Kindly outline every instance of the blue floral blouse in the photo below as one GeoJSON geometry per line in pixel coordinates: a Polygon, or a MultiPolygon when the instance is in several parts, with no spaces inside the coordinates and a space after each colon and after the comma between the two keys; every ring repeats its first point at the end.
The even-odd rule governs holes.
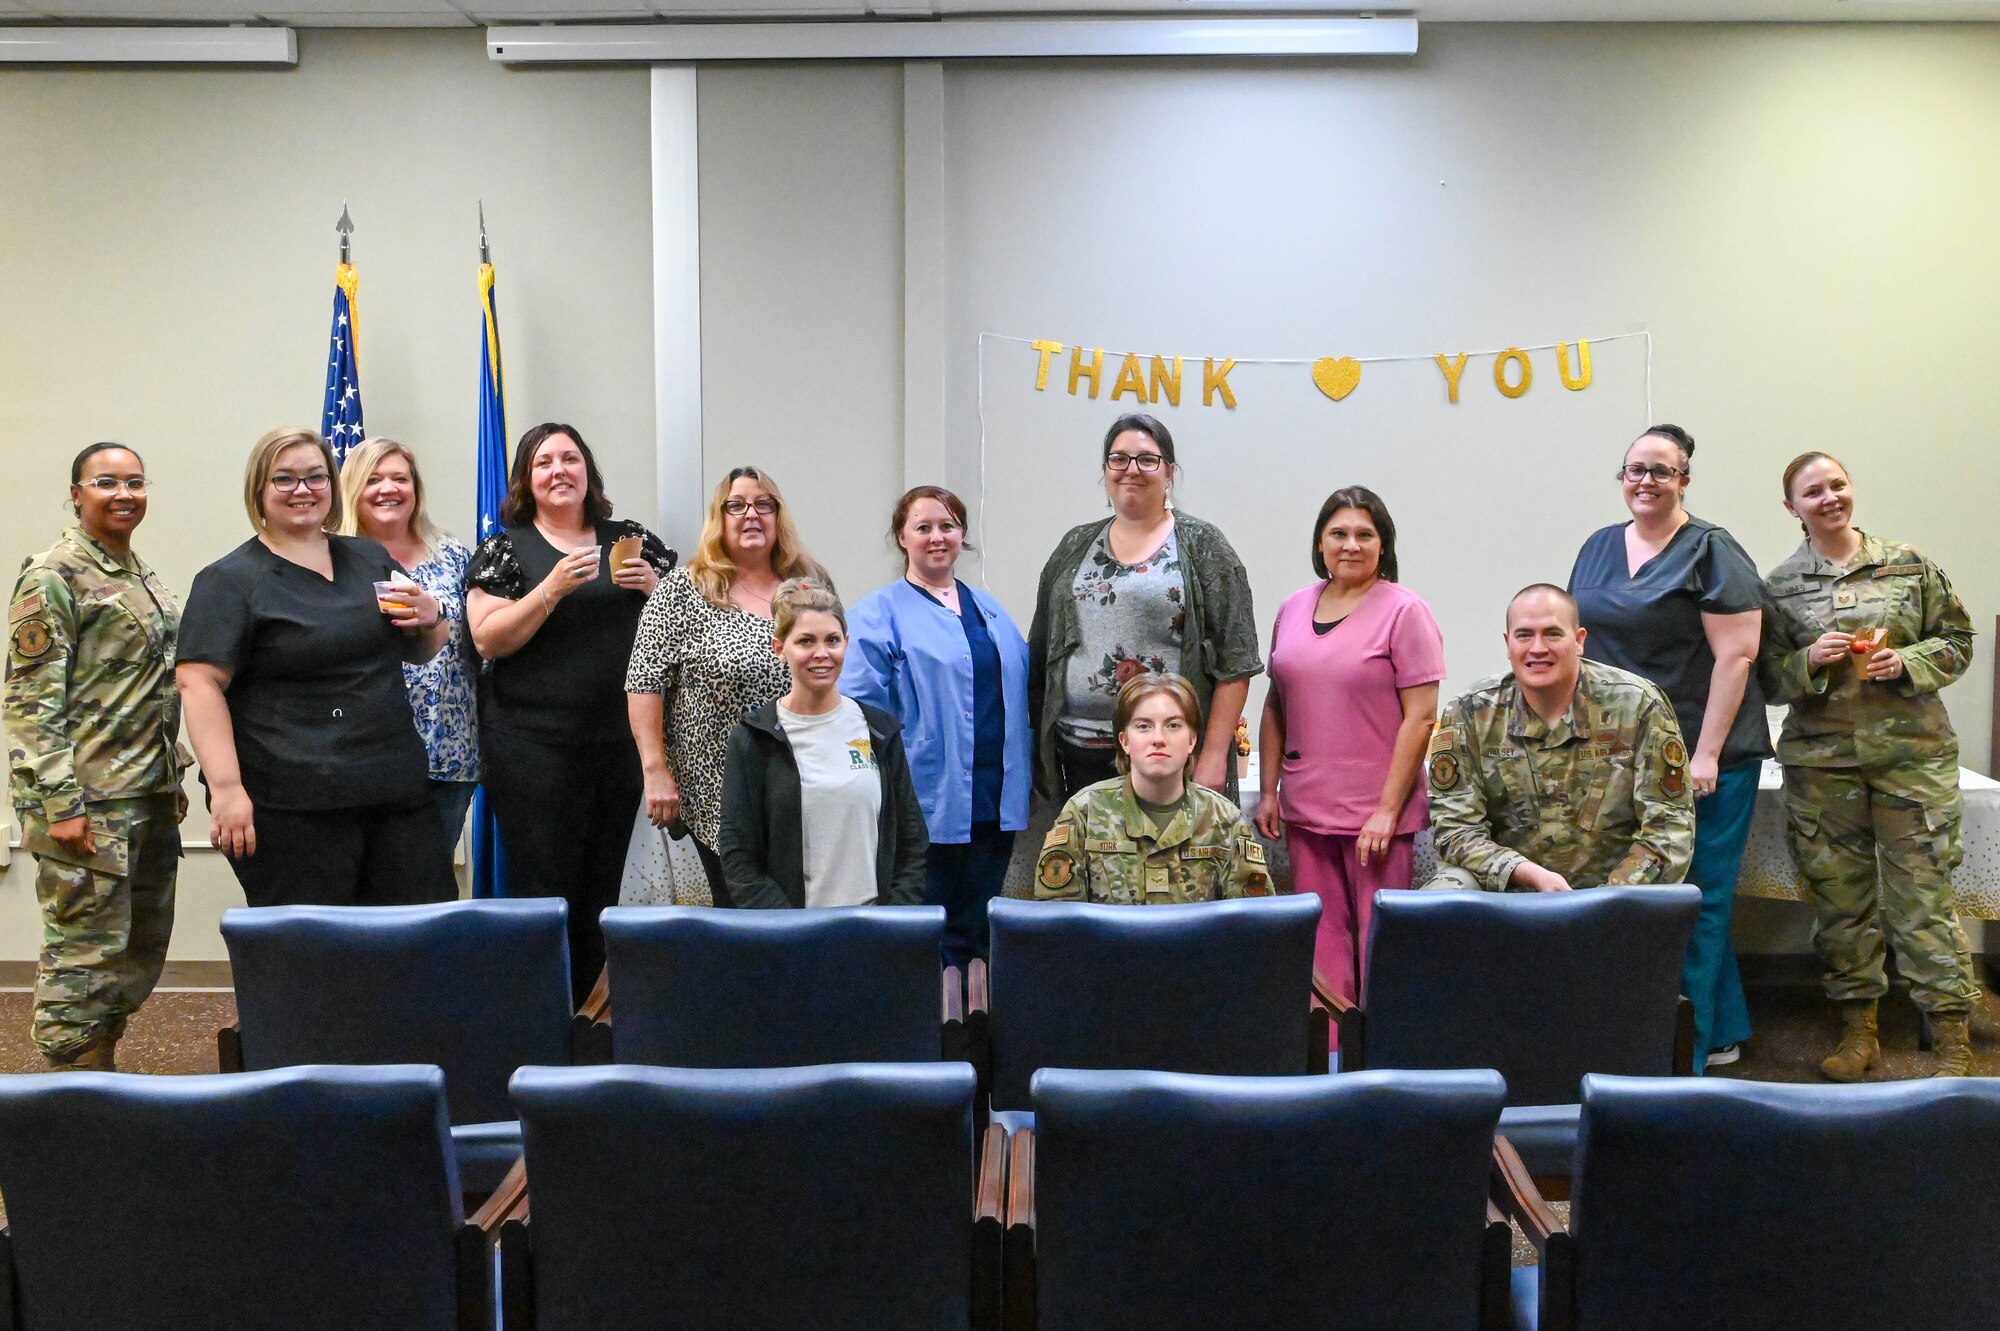
{"type": "Polygon", "coordinates": [[[435,781],[475,782],[481,779],[475,686],[477,662],[466,621],[464,579],[472,553],[463,543],[445,534],[434,554],[410,572],[412,577],[436,598],[451,629],[445,646],[429,661],[419,665],[404,664],[403,670],[414,718],[428,754],[430,778],[435,781]]]}

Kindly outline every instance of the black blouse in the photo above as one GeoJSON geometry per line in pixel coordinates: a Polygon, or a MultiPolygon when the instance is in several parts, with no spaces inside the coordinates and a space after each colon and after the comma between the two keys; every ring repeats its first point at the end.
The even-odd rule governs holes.
{"type": "MultiPolygon", "coordinates": [[[[674,568],[678,555],[638,522],[618,520],[596,523],[597,542],[605,548],[599,574],[556,602],[548,618],[516,652],[490,663],[481,679],[479,724],[540,739],[595,743],[630,741],[624,682],[645,594],[616,586],[610,578],[609,546],[623,536],[641,537],[641,555],[663,576],[674,568]]],[[[467,574],[467,587],[516,601],[530,595],[563,557],[531,522],[488,537],[473,555],[467,574]]]]}
{"type": "Polygon", "coordinates": [[[212,664],[230,672],[227,698],[243,784],[253,803],[286,809],[314,811],[409,803],[428,798],[428,760],[410,708],[401,666],[407,639],[378,608],[372,584],[400,570],[386,550],[372,539],[334,535],[328,538],[334,575],[331,581],[278,555],[255,537],[200,572],[193,581],[182,622],[177,660],[212,664]]]}

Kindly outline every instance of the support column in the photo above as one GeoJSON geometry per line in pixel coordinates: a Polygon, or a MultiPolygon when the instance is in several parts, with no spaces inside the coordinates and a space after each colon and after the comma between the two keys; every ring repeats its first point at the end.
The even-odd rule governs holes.
{"type": "Polygon", "coordinates": [[[904,211],[903,428],[905,485],[930,484],[950,485],[946,469],[945,412],[946,363],[944,74],[941,61],[909,61],[904,63],[904,211]]]}
{"type": "Polygon", "coordinates": [[[656,412],[657,532],[686,558],[699,538],[706,497],[703,483],[698,129],[695,64],[656,65],[651,71],[651,121],[656,412]]]}

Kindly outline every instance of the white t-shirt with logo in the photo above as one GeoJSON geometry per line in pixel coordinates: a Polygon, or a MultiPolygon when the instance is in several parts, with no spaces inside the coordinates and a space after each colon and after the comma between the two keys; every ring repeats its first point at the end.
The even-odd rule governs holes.
{"type": "Polygon", "coordinates": [[[780,704],[777,709],[781,728],[792,749],[800,773],[806,904],[808,908],[871,904],[877,899],[876,866],[882,793],[879,770],[864,715],[854,700],[842,696],[834,710],[818,715],[797,714],[780,704]]]}

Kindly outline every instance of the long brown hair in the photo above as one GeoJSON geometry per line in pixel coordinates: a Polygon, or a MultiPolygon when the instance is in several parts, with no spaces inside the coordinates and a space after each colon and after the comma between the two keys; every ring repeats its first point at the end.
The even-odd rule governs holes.
{"type": "Polygon", "coordinates": [[[770,474],[750,465],[731,469],[712,492],[695,552],[684,565],[697,590],[709,603],[721,607],[730,606],[729,593],[738,571],[724,543],[724,505],[736,480],[754,479],[777,503],[770,561],[773,573],[782,580],[800,578],[815,580],[833,588],[832,579],[804,550],[786,504],[770,474]]]}
{"type": "Polygon", "coordinates": [[[563,435],[575,443],[586,464],[587,482],[584,510],[585,522],[592,523],[608,520],[614,511],[605,493],[602,477],[593,454],[580,433],[571,425],[545,421],[522,434],[514,454],[507,493],[500,507],[501,523],[509,527],[533,522],[538,510],[532,492],[532,471],[535,454],[541,445],[554,436],[563,435]]]}

